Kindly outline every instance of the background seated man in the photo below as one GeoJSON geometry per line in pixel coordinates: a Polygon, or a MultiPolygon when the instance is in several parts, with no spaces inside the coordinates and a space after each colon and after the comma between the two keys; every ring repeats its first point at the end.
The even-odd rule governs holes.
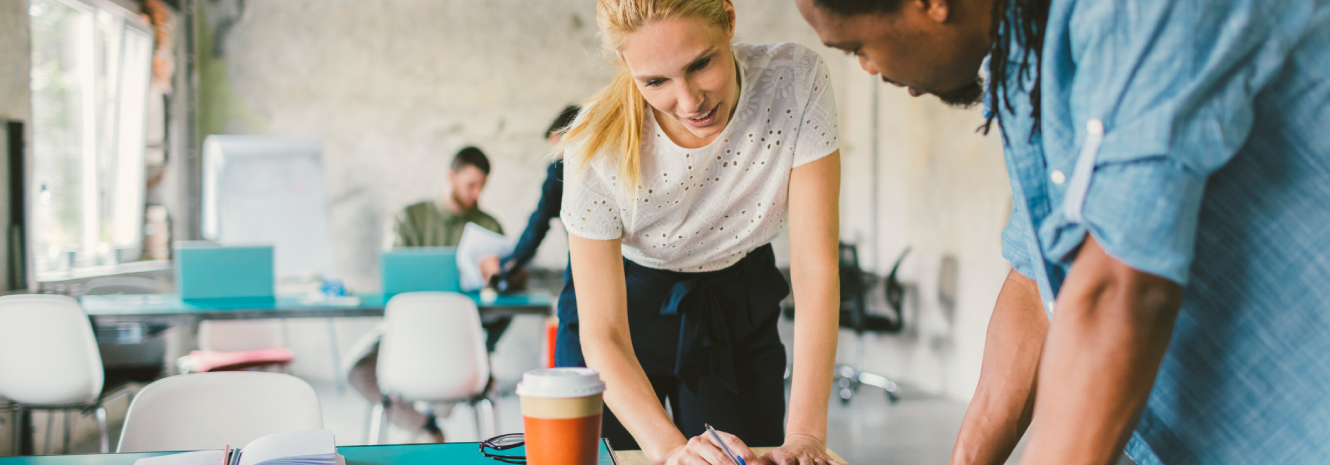
{"type": "Polygon", "coordinates": [[[496,219],[478,208],[478,200],[486,184],[490,169],[490,163],[484,152],[471,145],[460,150],[455,156],[447,175],[449,187],[439,199],[421,201],[406,207],[393,218],[391,233],[387,235],[387,248],[402,247],[454,247],[458,245],[466,223],[474,223],[503,235],[502,227],[496,219]]]}
{"type": "MultiPolygon", "coordinates": [[[[479,148],[469,146],[460,150],[454,157],[447,175],[449,186],[440,199],[422,201],[406,207],[393,218],[386,242],[386,248],[409,247],[457,247],[466,223],[474,223],[500,234],[504,232],[498,221],[478,208],[478,199],[486,184],[490,169],[489,159],[479,148]]],[[[348,371],[349,383],[370,402],[379,402],[381,398],[376,376],[378,345],[383,330],[377,327],[364,336],[351,351],[353,364],[348,371]]],[[[411,405],[394,401],[389,412],[389,420],[406,430],[425,432],[434,442],[444,442],[444,437],[435,420],[437,415],[447,417],[453,405],[435,406],[433,411],[426,413],[419,412],[411,405]]],[[[487,347],[492,352],[499,337],[511,321],[510,316],[483,323],[487,333],[487,347]]]]}

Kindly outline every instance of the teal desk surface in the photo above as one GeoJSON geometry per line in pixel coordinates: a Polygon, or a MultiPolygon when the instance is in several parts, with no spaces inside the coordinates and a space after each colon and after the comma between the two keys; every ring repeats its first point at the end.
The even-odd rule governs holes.
{"type": "MultiPolygon", "coordinates": [[[[503,463],[485,457],[479,452],[478,443],[447,443],[439,444],[382,445],[376,446],[340,446],[337,451],[346,458],[346,465],[503,465],[503,463]]],[[[154,452],[148,453],[68,455],[11,457],[0,457],[0,465],[132,465],[137,459],[171,453],[154,452]]],[[[616,463],[609,448],[602,439],[598,465],[612,465],[616,463]]],[[[521,448],[510,452],[514,455],[521,455],[521,448]]]]}
{"type": "MultiPolygon", "coordinates": [[[[97,325],[132,322],[194,320],[382,316],[387,299],[383,294],[371,294],[357,295],[358,300],[350,304],[305,302],[299,295],[279,295],[274,298],[240,298],[193,300],[182,300],[178,294],[146,294],[142,295],[118,295],[84,296],[81,300],[84,310],[97,325]]],[[[523,314],[550,314],[554,300],[548,292],[534,291],[501,295],[493,302],[482,302],[477,293],[468,293],[484,316],[499,316],[523,314]]]]}

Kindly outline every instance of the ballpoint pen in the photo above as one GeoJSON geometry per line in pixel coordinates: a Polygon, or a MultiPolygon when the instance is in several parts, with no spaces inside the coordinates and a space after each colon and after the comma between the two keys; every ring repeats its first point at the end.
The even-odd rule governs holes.
{"type": "Polygon", "coordinates": [[[704,426],[720,446],[725,453],[738,465],[746,465],[745,461],[740,457],[732,452],[724,442],[712,426],[704,423],[704,426]]]}

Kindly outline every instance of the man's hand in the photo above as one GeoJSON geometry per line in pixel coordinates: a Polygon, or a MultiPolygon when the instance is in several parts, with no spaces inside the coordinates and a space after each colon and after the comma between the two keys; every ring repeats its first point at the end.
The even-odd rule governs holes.
{"type": "Polygon", "coordinates": [[[500,260],[498,256],[492,255],[484,257],[479,261],[478,266],[484,282],[489,283],[492,277],[500,272],[500,260]]]}
{"type": "Polygon", "coordinates": [[[759,458],[759,463],[765,465],[836,465],[837,463],[826,451],[825,442],[812,436],[800,434],[795,434],[787,437],[784,444],[778,448],[769,451],[759,458]]]}

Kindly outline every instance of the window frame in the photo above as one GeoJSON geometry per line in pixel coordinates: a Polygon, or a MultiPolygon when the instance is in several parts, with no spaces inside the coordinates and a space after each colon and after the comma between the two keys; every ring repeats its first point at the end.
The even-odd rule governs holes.
{"type": "Polygon", "coordinates": [[[28,158],[28,182],[25,206],[28,212],[26,245],[30,278],[37,283],[62,280],[74,275],[113,273],[116,266],[143,261],[147,164],[145,159],[150,111],[152,65],[155,37],[153,28],[144,18],[120,3],[109,0],[45,0],[90,14],[90,42],[77,47],[91,47],[91,58],[84,56],[79,66],[89,66],[78,79],[85,82],[78,98],[82,101],[78,114],[82,144],[78,201],[80,205],[78,242],[62,246],[51,260],[49,251],[38,252],[39,232],[34,216],[42,193],[36,170],[43,157],[37,150],[38,131],[42,131],[34,114],[28,158]],[[125,211],[119,196],[124,192],[117,184],[127,168],[119,162],[130,142],[122,141],[126,95],[142,96],[142,102],[133,102],[142,121],[137,122],[140,142],[136,159],[137,175],[130,174],[132,207],[125,211]],[[140,71],[142,89],[135,91],[126,85],[139,83],[120,82],[131,72],[125,67],[131,58],[128,37],[132,33],[147,39],[145,69],[140,71]],[[109,53],[102,29],[103,15],[112,15],[119,28],[119,50],[109,53]],[[124,225],[119,215],[133,219],[133,228],[124,225]],[[107,67],[114,71],[114,76],[105,76],[107,67]],[[115,102],[103,102],[106,97],[113,97],[115,102]]]}

